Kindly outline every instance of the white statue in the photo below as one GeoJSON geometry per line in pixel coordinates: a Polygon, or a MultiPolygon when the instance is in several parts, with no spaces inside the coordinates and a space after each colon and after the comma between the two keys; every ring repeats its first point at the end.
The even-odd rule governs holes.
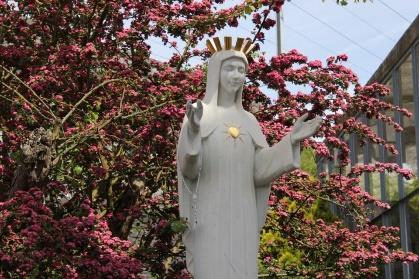
{"type": "Polygon", "coordinates": [[[226,37],[223,49],[218,38],[214,38],[215,47],[211,40],[207,44],[213,54],[209,61],[205,96],[202,102],[198,100],[195,104],[187,103],[186,114],[182,127],[177,152],[180,216],[187,219],[189,226],[183,236],[183,240],[186,247],[188,269],[195,279],[256,279],[258,274],[257,265],[257,257],[260,231],[265,221],[271,180],[300,166],[300,141],[313,135],[320,125],[321,117],[306,121],[307,115],[300,117],[295,123],[293,130],[278,143],[269,147],[255,117],[242,107],[242,91],[248,64],[246,56],[252,48],[251,42],[238,39],[234,48],[231,44],[231,37],[226,37]]]}

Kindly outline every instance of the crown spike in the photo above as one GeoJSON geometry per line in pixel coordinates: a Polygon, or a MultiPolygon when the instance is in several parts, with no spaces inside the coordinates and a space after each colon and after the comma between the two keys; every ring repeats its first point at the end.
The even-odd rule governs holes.
{"type": "Polygon", "coordinates": [[[232,37],[224,37],[224,49],[226,50],[230,50],[232,47],[232,37]]]}
{"type": "Polygon", "coordinates": [[[236,44],[234,48],[236,51],[241,51],[241,50],[244,40],[243,38],[238,38],[236,42],[236,44]]]}
{"type": "Polygon", "coordinates": [[[222,46],[219,38],[218,37],[214,37],[213,40],[217,49],[217,51],[221,51],[222,50],[222,46]]]}
{"type": "Polygon", "coordinates": [[[237,39],[234,48],[232,40],[233,41],[232,37],[228,36],[227,36],[223,38],[224,47],[223,45],[222,47],[221,41],[219,37],[214,37],[213,39],[209,39],[206,41],[206,45],[209,51],[213,54],[220,51],[227,50],[234,50],[240,52],[242,52],[245,56],[249,55],[252,50],[253,50],[255,46],[251,40],[250,39],[238,38],[237,39]]]}
{"type": "Polygon", "coordinates": [[[250,40],[246,40],[246,42],[242,50],[244,54],[245,53],[247,56],[249,49],[251,49],[251,46],[253,49],[252,45],[252,41],[250,40]]]}
{"type": "Polygon", "coordinates": [[[206,45],[209,50],[211,53],[212,54],[213,54],[217,51],[214,46],[212,41],[208,39],[206,42],[206,45]]]}
{"type": "Polygon", "coordinates": [[[254,49],[256,45],[255,44],[251,44],[251,45],[248,49],[245,54],[246,56],[250,54],[253,49],[254,49]]]}

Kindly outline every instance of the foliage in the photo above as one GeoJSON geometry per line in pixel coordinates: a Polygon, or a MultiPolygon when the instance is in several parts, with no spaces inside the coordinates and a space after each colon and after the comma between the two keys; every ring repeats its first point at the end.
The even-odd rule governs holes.
{"type": "MultiPolygon", "coordinates": [[[[0,0],[0,125],[1,135],[0,154],[1,242],[0,274],[5,277],[46,275],[52,277],[69,273],[82,278],[92,278],[94,270],[109,277],[137,277],[144,271],[161,278],[187,278],[180,233],[186,226],[178,216],[175,148],[186,101],[201,97],[205,89],[205,67],[203,63],[192,67],[187,62],[194,57],[207,61],[209,52],[195,48],[198,42],[227,26],[237,26],[239,17],[251,16],[254,24],[253,40],[261,45],[264,41],[264,30],[274,27],[273,12],[278,12],[283,4],[281,0],[250,0],[229,8],[215,9],[223,0],[188,1],[156,0],[19,1],[0,0]],[[167,62],[151,58],[148,38],[157,38],[177,51],[167,62]],[[176,40],[185,42],[184,50],[177,48],[176,40]]],[[[379,263],[397,261],[415,261],[417,256],[392,249],[398,241],[395,228],[376,227],[368,223],[366,208],[369,204],[385,207],[383,203],[375,200],[359,187],[359,177],[364,172],[390,170],[410,178],[410,173],[393,164],[378,163],[370,166],[355,166],[347,176],[339,172],[320,174],[319,179],[310,179],[304,171],[296,171],[275,181],[270,201],[271,211],[266,228],[279,242],[263,241],[260,258],[264,269],[274,276],[278,274],[364,278],[375,275],[379,263]],[[334,203],[357,224],[351,231],[341,222],[323,219],[310,212],[319,200],[334,203]]],[[[307,139],[303,146],[312,148],[319,157],[332,158],[330,150],[338,149],[342,168],[348,165],[348,146],[338,135],[354,133],[362,140],[385,146],[391,152],[396,153],[394,146],[387,143],[356,118],[357,113],[383,120],[401,131],[401,127],[385,114],[388,109],[410,115],[406,110],[383,102],[379,97],[388,94],[388,89],[380,84],[359,85],[356,75],[341,63],[348,58],[344,55],[328,58],[326,63],[311,61],[294,49],[269,60],[260,55],[251,60],[245,92],[244,106],[255,113],[270,144],[281,139],[290,129],[295,118],[307,111],[307,105],[312,106],[310,113],[323,116],[324,122],[317,136],[325,138],[322,143],[307,139]],[[272,102],[260,89],[262,84],[278,92],[278,99],[272,102]],[[292,94],[287,88],[287,82],[305,86],[305,91],[292,94]],[[355,95],[348,92],[351,86],[355,88],[355,95]]]]}
{"type": "Polygon", "coordinates": [[[139,272],[141,266],[139,261],[130,255],[130,250],[134,244],[112,236],[105,219],[96,217],[88,200],[81,201],[79,205],[68,204],[64,207],[75,215],[67,213],[60,218],[54,218],[52,210],[43,203],[43,194],[39,189],[33,188],[28,192],[18,191],[14,197],[0,204],[1,216],[0,226],[1,230],[0,250],[1,268],[5,275],[14,278],[28,277],[33,278],[75,278],[80,277],[93,278],[110,276],[120,278],[133,278],[133,274],[139,272]]]}

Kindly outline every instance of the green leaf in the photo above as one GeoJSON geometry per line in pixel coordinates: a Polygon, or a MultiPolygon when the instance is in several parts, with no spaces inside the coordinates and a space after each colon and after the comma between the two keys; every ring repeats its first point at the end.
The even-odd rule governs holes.
{"type": "Polygon", "coordinates": [[[73,169],[74,174],[78,175],[82,173],[83,169],[81,166],[75,166],[73,169]]]}
{"type": "Polygon", "coordinates": [[[304,148],[301,154],[301,169],[308,173],[313,177],[316,177],[317,175],[317,165],[315,159],[315,154],[313,149],[311,148],[304,148]]]}
{"type": "Polygon", "coordinates": [[[248,15],[250,14],[254,11],[254,7],[249,5],[250,6],[246,6],[245,9],[245,14],[249,14],[248,15]]]}
{"type": "Polygon", "coordinates": [[[181,220],[176,220],[171,223],[171,230],[176,233],[181,233],[185,231],[188,228],[187,221],[183,219],[179,219],[181,220]]]}
{"type": "Polygon", "coordinates": [[[87,123],[96,123],[97,120],[99,116],[99,112],[89,111],[84,118],[84,121],[87,123]]]}

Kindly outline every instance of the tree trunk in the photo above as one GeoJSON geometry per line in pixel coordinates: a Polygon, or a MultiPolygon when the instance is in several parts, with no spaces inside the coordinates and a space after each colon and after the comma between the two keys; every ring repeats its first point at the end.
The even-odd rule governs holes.
{"type": "Polygon", "coordinates": [[[21,146],[21,155],[18,161],[18,165],[14,173],[14,177],[8,193],[10,197],[15,192],[19,190],[27,190],[32,187],[38,187],[43,188],[51,166],[52,150],[52,133],[41,127],[36,129],[30,133],[28,138],[23,143],[21,146]]]}

